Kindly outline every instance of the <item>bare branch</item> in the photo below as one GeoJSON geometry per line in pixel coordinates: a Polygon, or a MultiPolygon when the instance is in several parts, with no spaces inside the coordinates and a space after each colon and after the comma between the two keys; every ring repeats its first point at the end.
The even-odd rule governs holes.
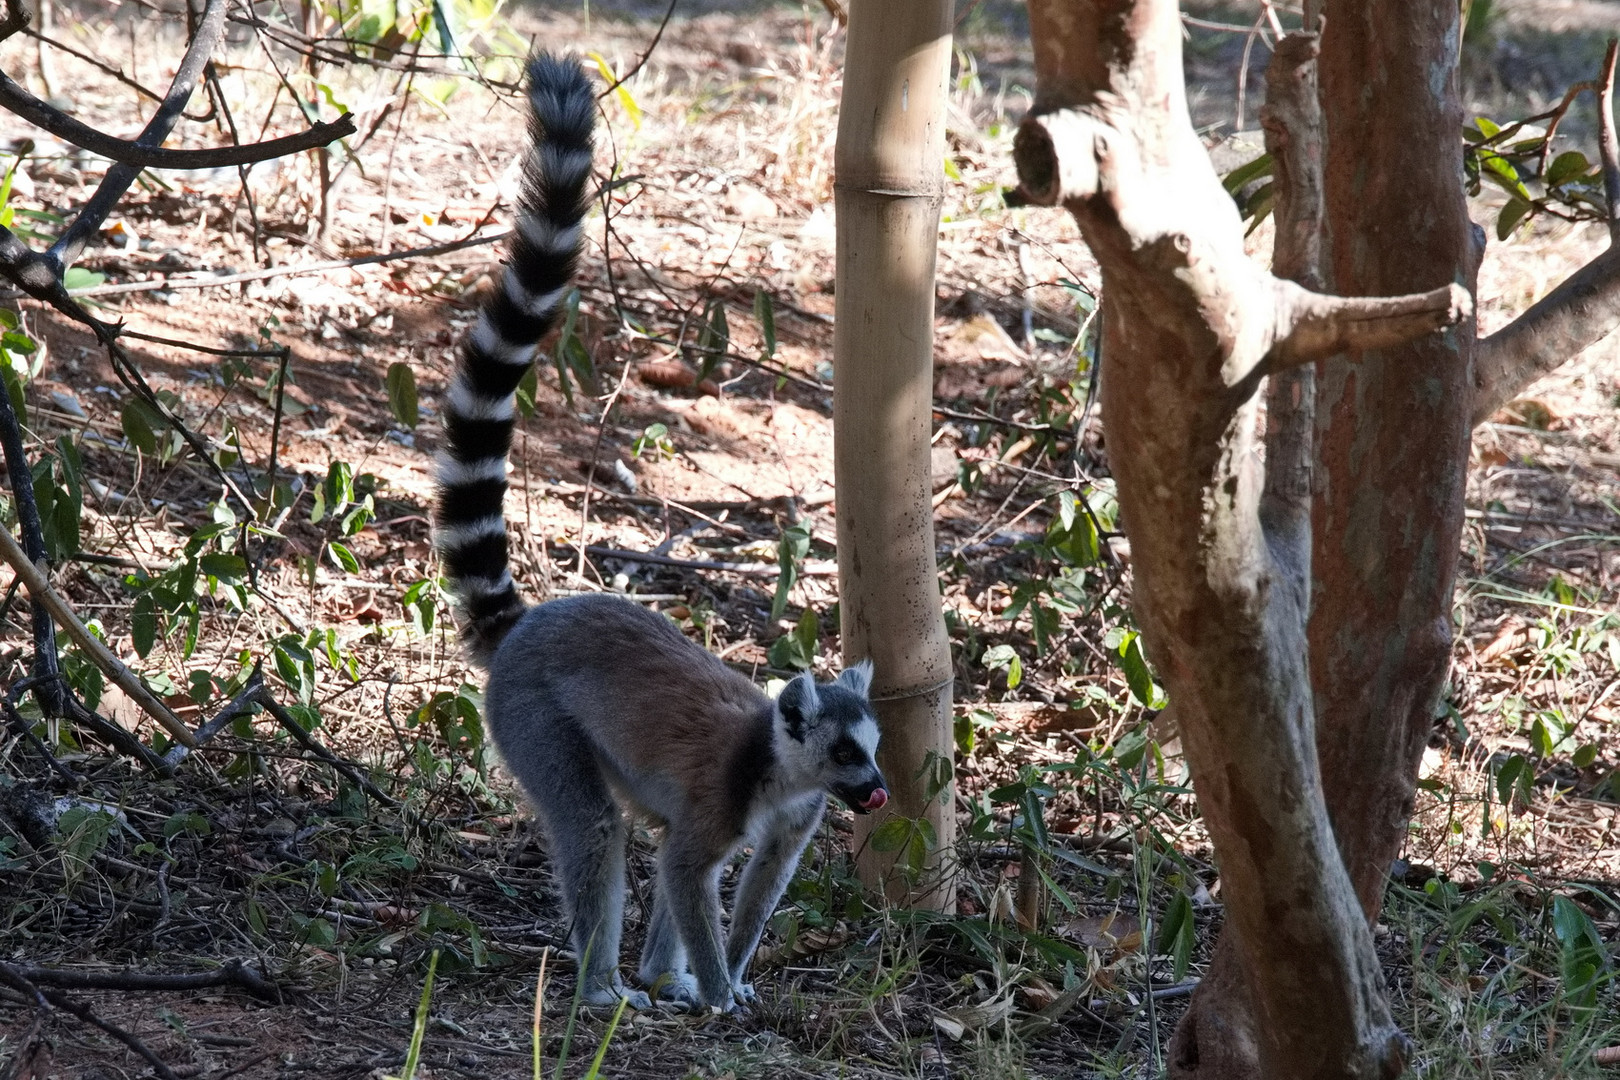
{"type": "Polygon", "coordinates": [[[1585,265],[1504,328],[1480,341],[1476,358],[1476,395],[1472,421],[1476,425],[1489,418],[1529,383],[1556,368],[1620,326],[1620,244],[1613,244],[1604,252],[1585,265]]]}
{"type": "Polygon", "coordinates": [[[1620,53],[1620,38],[1611,38],[1607,47],[1598,95],[1600,127],[1599,143],[1611,243],[1620,246],[1620,133],[1617,128],[1614,104],[1617,58],[1620,53]]]}
{"type": "Polygon", "coordinates": [[[1400,345],[1437,330],[1460,323],[1472,315],[1472,301],[1467,291],[1457,283],[1426,293],[1395,297],[1336,297],[1312,292],[1279,280],[1277,308],[1277,341],[1265,359],[1268,374],[1301,364],[1311,363],[1347,351],[1387,348],[1400,345]]]}
{"type": "Polygon", "coordinates": [[[319,122],[302,132],[253,144],[187,150],[140,146],[138,142],[118,139],[89,127],[37,98],[4,73],[0,73],[0,105],[63,140],[88,151],[124,164],[146,168],[173,169],[204,169],[256,163],[323,146],[355,133],[356,128],[351,114],[345,113],[333,122],[319,122]]]}
{"type": "Polygon", "coordinates": [[[46,577],[5,529],[0,528],[0,559],[11,566],[35,603],[44,607],[104,675],[127,694],[145,713],[164,727],[174,739],[186,746],[195,746],[195,740],[189,729],[110,649],[90,632],[72,609],[50,585],[46,577]]]}
{"type": "MultiPolygon", "coordinates": [[[[222,35],[227,4],[224,0],[209,0],[168,90],[160,102],[159,107],[135,141],[141,147],[160,147],[173,129],[222,35]]],[[[109,170],[92,196],[60,238],[50,248],[48,254],[57,273],[76,260],[90,236],[94,235],[113,208],[139,174],[139,166],[118,162],[109,170]]]]}

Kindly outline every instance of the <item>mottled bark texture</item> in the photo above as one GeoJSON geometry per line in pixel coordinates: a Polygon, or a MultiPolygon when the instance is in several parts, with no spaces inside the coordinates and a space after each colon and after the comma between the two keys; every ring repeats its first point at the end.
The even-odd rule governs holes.
{"type": "MultiPolygon", "coordinates": [[[[1102,411],[1134,567],[1133,602],[1148,650],[1166,685],[1220,865],[1231,963],[1214,982],[1245,1003],[1239,1028],[1195,1030],[1178,1043],[1176,1070],[1199,1076],[1227,1050],[1245,1048],[1229,1061],[1259,1064],[1244,1075],[1372,1080],[1398,1074],[1405,1044],[1389,1013],[1368,925],[1335,843],[1319,774],[1306,630],[1310,601],[1311,379],[1288,375],[1272,389],[1294,408],[1268,439],[1278,467],[1269,478],[1261,462],[1257,428],[1260,382],[1347,348],[1382,348],[1456,324],[1470,308],[1451,271],[1394,291],[1431,290],[1391,300],[1327,297],[1260,269],[1244,256],[1241,223],[1191,126],[1184,99],[1178,11],[1174,0],[1031,0],[1039,90],[1014,147],[1025,197],[1070,209],[1103,273],[1102,411]]],[[[1286,227],[1314,233],[1312,206],[1289,205],[1286,227]]],[[[1308,69],[1312,42],[1295,44],[1297,66],[1308,69]]],[[[1309,182],[1292,185],[1313,201],[1309,182]]]]}
{"type": "Polygon", "coordinates": [[[892,787],[887,808],[857,821],[857,867],[867,884],[882,884],[892,900],[948,911],[955,904],[950,869],[942,860],[954,849],[954,787],[931,792],[930,776],[950,777],[953,754],[950,653],[940,605],[931,507],[932,345],[936,240],[944,181],[945,94],[949,71],[952,12],[950,0],[886,0],[852,5],[836,154],[837,267],[834,400],[838,546],[843,646],[847,663],[870,657],[875,666],[872,694],[883,732],[878,761],[892,787]],[[920,879],[896,871],[894,850],[878,851],[869,843],[872,832],[896,814],[925,819],[936,842],[920,879]]]}
{"type": "MultiPolygon", "coordinates": [[[[1280,44],[1268,76],[1267,143],[1277,161],[1277,276],[1363,300],[1341,301],[1287,289],[1244,264],[1205,158],[1188,143],[1171,3],[1031,1],[1040,94],[1015,148],[1027,193],[1071,208],[1103,268],[1105,299],[1103,415],[1135,559],[1137,615],[1168,688],[1221,867],[1227,922],[1212,964],[1172,1042],[1170,1073],[1183,1080],[1393,1076],[1405,1043],[1391,1024],[1366,929],[1381,907],[1386,873],[1412,813],[1416,773],[1447,670],[1470,429],[1525,386],[1620,324],[1620,260],[1612,247],[1480,347],[1479,367],[1466,303],[1438,304],[1446,288],[1390,302],[1371,299],[1449,284],[1451,297],[1472,293],[1483,237],[1467,218],[1461,183],[1457,71],[1458,10],[1453,0],[1329,0],[1305,5],[1309,25],[1325,7],[1322,39],[1297,34],[1280,44]],[[1269,378],[1264,470],[1253,455],[1253,395],[1259,374],[1269,378]]],[[[1604,72],[1604,147],[1613,144],[1613,49],[1604,72]]]]}

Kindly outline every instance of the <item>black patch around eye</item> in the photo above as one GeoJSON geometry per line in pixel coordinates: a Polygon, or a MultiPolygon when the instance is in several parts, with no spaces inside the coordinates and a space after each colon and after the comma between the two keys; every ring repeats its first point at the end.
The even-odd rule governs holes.
{"type": "Polygon", "coordinates": [[[834,744],[830,752],[830,756],[835,765],[844,766],[853,764],[862,759],[864,752],[860,746],[852,739],[844,738],[834,744]]]}

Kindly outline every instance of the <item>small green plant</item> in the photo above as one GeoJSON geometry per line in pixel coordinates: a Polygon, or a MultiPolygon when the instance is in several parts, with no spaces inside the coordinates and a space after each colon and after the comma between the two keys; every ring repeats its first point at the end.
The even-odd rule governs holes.
{"type": "Polygon", "coordinates": [[[433,985],[440,954],[436,949],[431,956],[414,1018],[411,1039],[407,1049],[406,1058],[400,1074],[390,1080],[414,1080],[420,1061],[422,1046],[430,1013],[433,985]]]}
{"type": "Polygon", "coordinates": [[[644,453],[653,460],[660,460],[673,457],[675,452],[673,441],[669,438],[668,426],[660,422],[656,422],[647,426],[632,444],[632,456],[639,459],[644,453]]]}
{"type": "Polygon", "coordinates": [[[777,550],[779,574],[771,608],[771,618],[773,622],[782,618],[786,609],[792,589],[802,574],[803,563],[809,552],[811,537],[810,525],[800,522],[791,525],[783,530],[778,541],[777,550]]]}

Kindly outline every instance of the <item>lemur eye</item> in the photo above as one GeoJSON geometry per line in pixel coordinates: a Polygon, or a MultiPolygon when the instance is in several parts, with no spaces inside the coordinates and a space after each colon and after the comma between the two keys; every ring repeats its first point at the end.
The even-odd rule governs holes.
{"type": "Polygon", "coordinates": [[[854,748],[843,743],[834,748],[831,755],[834,763],[840,766],[846,766],[856,762],[858,755],[854,748]]]}

